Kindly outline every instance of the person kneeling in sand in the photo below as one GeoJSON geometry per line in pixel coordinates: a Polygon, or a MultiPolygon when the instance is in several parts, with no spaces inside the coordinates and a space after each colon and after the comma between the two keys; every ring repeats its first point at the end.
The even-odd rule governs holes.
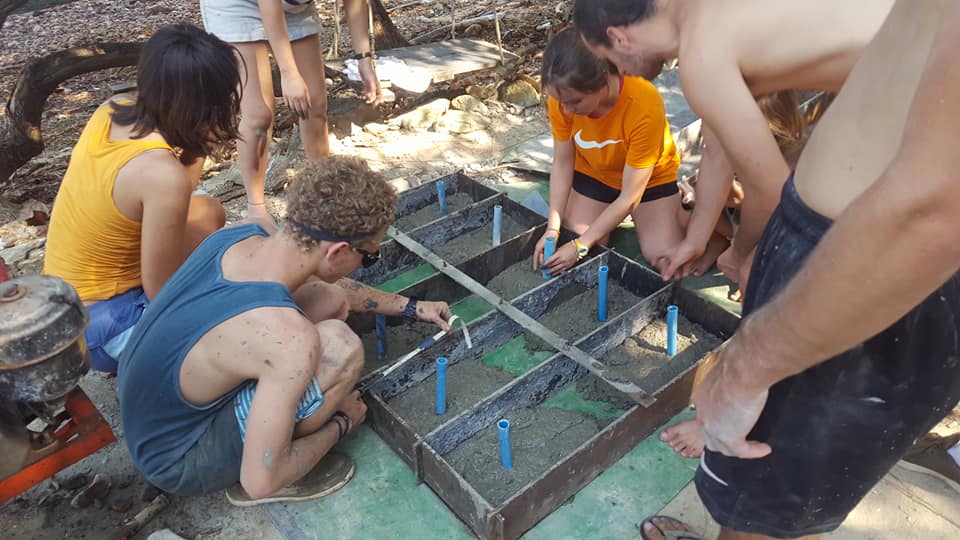
{"type": "Polygon", "coordinates": [[[394,216],[398,196],[384,178],[357,158],[336,157],[306,168],[290,183],[288,209],[282,230],[271,236],[256,223],[228,228],[211,235],[178,270],[146,309],[120,360],[118,392],[127,445],[136,466],[156,487],[177,495],[200,495],[227,488],[227,497],[238,506],[281,500],[301,500],[322,496],[348,483],[355,467],[348,457],[329,450],[364,421],[366,408],[355,388],[364,360],[360,339],[343,321],[349,311],[369,311],[418,319],[449,329],[450,308],[445,302],[424,302],[378,291],[343,278],[362,264],[368,267],[379,258],[379,245],[394,216]]]}

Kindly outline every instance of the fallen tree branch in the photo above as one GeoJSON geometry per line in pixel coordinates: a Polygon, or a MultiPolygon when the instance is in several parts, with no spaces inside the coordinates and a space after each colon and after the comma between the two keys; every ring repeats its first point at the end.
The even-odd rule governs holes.
{"type": "Polygon", "coordinates": [[[44,147],[41,135],[41,119],[46,100],[57,87],[68,79],[83,74],[104,69],[137,65],[142,43],[102,43],[84,47],[76,47],[60,51],[30,61],[24,68],[6,104],[5,111],[0,111],[0,181],[5,181],[20,167],[42,152],[44,147]]]}
{"type": "MultiPolygon", "coordinates": [[[[458,21],[454,27],[458,30],[476,24],[480,24],[503,19],[506,17],[506,13],[492,14],[493,13],[458,21]]],[[[420,35],[410,40],[411,44],[419,44],[440,35],[444,35],[451,31],[451,25],[445,23],[443,26],[420,35]]]]}

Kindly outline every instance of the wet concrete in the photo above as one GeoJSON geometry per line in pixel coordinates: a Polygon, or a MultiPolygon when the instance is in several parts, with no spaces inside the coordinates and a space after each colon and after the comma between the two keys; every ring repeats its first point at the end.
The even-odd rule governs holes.
{"type": "Polygon", "coordinates": [[[447,372],[447,413],[441,416],[435,414],[436,384],[435,374],[389,401],[389,405],[421,435],[425,435],[462,412],[472,407],[520,375],[551,356],[553,352],[548,346],[531,336],[530,338],[514,340],[485,355],[478,355],[449,366],[447,372]]]}
{"type": "Polygon", "coordinates": [[[503,298],[511,300],[546,282],[540,271],[533,272],[532,267],[532,256],[531,256],[505,269],[486,284],[487,288],[503,298]]]}
{"type": "MultiPolygon", "coordinates": [[[[572,340],[584,337],[604,324],[597,320],[598,299],[599,291],[597,287],[587,288],[579,283],[565,288],[552,300],[545,314],[538,319],[540,323],[567,339],[572,340]],[[566,307],[558,309],[562,305],[566,307]]],[[[639,297],[616,283],[608,282],[607,321],[614,318],[641,301],[639,297]]]]}
{"type": "Polygon", "coordinates": [[[666,322],[662,319],[655,320],[601,359],[616,376],[623,377],[635,382],[647,393],[655,393],[722,343],[720,338],[708,332],[702,327],[680,316],[678,322],[677,354],[672,358],[666,355],[666,322]]]}
{"type": "Polygon", "coordinates": [[[387,327],[387,361],[382,361],[377,358],[377,342],[375,330],[360,335],[364,350],[365,360],[361,377],[379,368],[390,365],[400,357],[414,349],[441,329],[432,323],[413,323],[387,327]]]}
{"type": "MultiPolygon", "coordinates": [[[[405,216],[398,217],[395,223],[395,227],[402,231],[409,231],[443,217],[440,212],[439,201],[435,201],[429,205],[405,216]]],[[[448,215],[463,209],[475,203],[474,199],[465,193],[454,193],[447,196],[448,215]]]]}
{"type": "Polygon", "coordinates": [[[513,468],[507,471],[502,468],[499,456],[499,437],[496,423],[484,429],[443,457],[456,470],[484,497],[494,506],[501,504],[566,457],[601,430],[606,424],[590,416],[559,409],[538,406],[509,412],[505,416],[511,423],[511,442],[513,458],[513,468]]]}
{"type": "MultiPolygon", "coordinates": [[[[431,248],[435,253],[453,264],[457,264],[492,248],[493,221],[484,226],[473,230],[449,240],[446,244],[431,248]]],[[[526,231],[529,227],[522,225],[505,212],[502,221],[501,237],[502,243],[526,231]]]]}

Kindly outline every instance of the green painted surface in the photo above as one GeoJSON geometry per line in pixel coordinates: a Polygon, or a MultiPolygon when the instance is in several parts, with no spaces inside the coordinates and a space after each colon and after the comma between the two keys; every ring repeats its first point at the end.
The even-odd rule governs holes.
{"type": "Polygon", "coordinates": [[[516,377],[520,376],[541,363],[554,354],[550,351],[531,351],[527,346],[525,336],[519,336],[507,342],[507,343],[482,357],[482,362],[487,365],[499,369],[516,377]]]}
{"type": "MultiPolygon", "coordinates": [[[[646,439],[567,502],[523,536],[525,540],[631,540],[639,536],[640,524],[645,518],[658,513],[691,481],[700,460],[682,458],[660,441],[658,432],[646,439]]],[[[672,420],[667,425],[692,417],[691,412],[685,412],[672,420]]]]}
{"type": "Polygon", "coordinates": [[[395,293],[404,289],[437,273],[436,269],[429,264],[425,263],[401,274],[376,286],[377,289],[391,293],[395,293]]]}
{"type": "Polygon", "coordinates": [[[356,464],[355,476],[344,488],[323,498],[307,502],[276,505],[268,510],[284,537],[305,537],[311,539],[391,539],[404,540],[416,538],[457,539],[475,538],[469,531],[425,484],[417,485],[412,471],[372,430],[365,426],[335,448],[352,457],[356,464]]]}
{"type": "Polygon", "coordinates": [[[602,422],[611,423],[627,411],[618,409],[608,402],[588,400],[577,390],[576,385],[570,385],[542,403],[544,407],[559,409],[579,413],[593,417],[602,422]]]}
{"type": "MultiPolygon", "coordinates": [[[[492,306],[481,298],[474,295],[471,295],[456,303],[450,306],[453,314],[458,316],[468,323],[486,314],[493,310],[492,306]]],[[[456,329],[460,328],[458,323],[456,329]]]]}

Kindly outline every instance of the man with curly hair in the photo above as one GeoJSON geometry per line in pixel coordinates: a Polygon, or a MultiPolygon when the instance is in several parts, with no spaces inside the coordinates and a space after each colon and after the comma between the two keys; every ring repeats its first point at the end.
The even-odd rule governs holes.
{"type": "Polygon", "coordinates": [[[210,236],[178,270],[149,305],[120,360],[118,392],[127,445],[136,466],[156,487],[178,495],[200,495],[227,488],[227,497],[237,505],[320,497],[341,487],[351,478],[355,467],[349,457],[329,450],[364,421],[366,408],[355,388],[364,360],[360,340],[343,321],[349,311],[372,311],[388,315],[404,315],[448,328],[449,306],[442,302],[423,302],[377,291],[344,278],[359,266],[377,260],[379,244],[394,218],[398,196],[384,178],[357,158],[335,157],[304,169],[290,185],[288,213],[281,231],[270,237],[260,226],[252,224],[224,229],[210,236]]]}

